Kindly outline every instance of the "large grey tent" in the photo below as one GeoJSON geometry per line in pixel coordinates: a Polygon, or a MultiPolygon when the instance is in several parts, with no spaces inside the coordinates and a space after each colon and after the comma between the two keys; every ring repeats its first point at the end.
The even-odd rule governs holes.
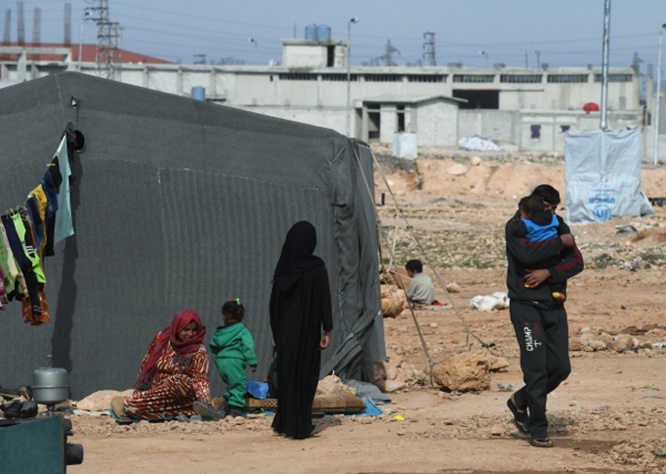
{"type": "MultiPolygon", "coordinates": [[[[30,383],[33,370],[47,365],[47,354],[53,354],[53,366],[68,369],[71,397],[78,398],[101,389],[125,389],[133,385],[142,356],[154,334],[168,324],[177,311],[188,306],[199,313],[208,329],[206,344],[215,327],[221,324],[220,304],[238,296],[246,307],[246,323],[254,335],[260,365],[253,379],[264,377],[272,356],[268,306],[272,276],[286,232],[298,220],[310,220],[318,229],[317,253],[328,263],[335,325],[331,347],[323,353],[322,375],[334,371],[344,378],[361,379],[370,362],[385,359],[379,280],[371,153],[368,146],[330,130],[274,118],[75,73],[63,73],[0,89],[0,203],[6,210],[22,203],[41,179],[69,121],[85,136],[85,149],[72,158],[71,201],[75,234],[56,245],[54,256],[45,257],[46,291],[52,322],[35,328],[21,321],[21,303],[13,300],[1,314],[0,386],[11,387],[30,383]]],[[[213,394],[219,394],[223,384],[211,363],[213,394]]]]}

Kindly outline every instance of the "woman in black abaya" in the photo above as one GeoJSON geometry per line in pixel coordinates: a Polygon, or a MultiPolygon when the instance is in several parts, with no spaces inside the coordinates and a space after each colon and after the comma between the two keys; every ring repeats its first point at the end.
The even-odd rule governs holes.
{"type": "Polygon", "coordinates": [[[313,254],[316,244],[316,231],[314,226],[306,221],[299,221],[288,232],[274,273],[270,304],[270,322],[277,355],[278,405],[272,426],[276,432],[297,439],[307,438],[313,433],[312,416],[312,407],[319,378],[320,364],[320,351],[329,347],[332,318],[331,301],[327,271],[323,260],[313,254]]]}

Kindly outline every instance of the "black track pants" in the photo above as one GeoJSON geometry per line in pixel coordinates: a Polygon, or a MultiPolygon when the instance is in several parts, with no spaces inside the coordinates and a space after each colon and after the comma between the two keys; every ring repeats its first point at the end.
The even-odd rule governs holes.
{"type": "Polygon", "coordinates": [[[523,302],[512,300],[510,304],[510,314],[520,349],[520,363],[525,385],[515,393],[515,401],[519,408],[529,410],[529,428],[532,438],[544,438],[548,436],[548,421],[546,415],[547,395],[556,388],[567,378],[571,371],[568,349],[568,328],[567,315],[563,306],[545,309],[523,302]]]}

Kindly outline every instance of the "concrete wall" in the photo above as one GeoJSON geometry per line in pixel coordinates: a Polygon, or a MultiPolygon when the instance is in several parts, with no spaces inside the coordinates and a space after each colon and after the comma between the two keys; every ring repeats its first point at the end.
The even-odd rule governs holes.
{"type": "MultiPolygon", "coordinates": [[[[536,111],[510,112],[487,110],[460,110],[458,114],[458,139],[466,137],[477,136],[495,141],[499,144],[517,144],[520,151],[553,151],[564,152],[564,126],[572,130],[595,130],[599,128],[600,122],[600,117],[598,113],[589,115],[579,111],[563,112],[536,111]],[[532,126],[538,126],[538,138],[532,136],[532,126]]],[[[626,112],[609,112],[607,116],[608,125],[610,129],[619,129],[640,127],[641,123],[636,113],[626,112]]],[[[650,130],[646,130],[647,134],[653,136],[650,130]]]]}
{"type": "Polygon", "coordinates": [[[418,110],[418,118],[417,139],[418,143],[430,146],[447,147],[453,147],[457,146],[457,132],[458,110],[456,105],[450,103],[438,101],[438,102],[433,101],[419,104],[418,110]]]}

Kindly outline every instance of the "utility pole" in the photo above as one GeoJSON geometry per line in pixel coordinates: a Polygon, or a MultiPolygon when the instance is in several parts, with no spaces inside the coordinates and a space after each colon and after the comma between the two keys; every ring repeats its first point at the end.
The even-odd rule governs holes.
{"type": "Polygon", "coordinates": [[[352,24],[356,24],[360,20],[356,17],[352,17],[348,22],[347,35],[347,50],[346,54],[347,78],[346,111],[345,109],[346,121],[346,133],[348,137],[351,137],[351,116],[350,118],[351,110],[351,28],[352,24]]]}
{"type": "Polygon", "coordinates": [[[600,113],[600,129],[604,131],[607,129],[607,122],[606,118],[607,112],[608,84],[608,73],[610,30],[610,14],[611,0],[605,0],[604,9],[603,41],[602,56],[602,91],[600,113]]]}
{"type": "Polygon", "coordinates": [[[658,61],[657,72],[657,85],[656,92],[654,136],[654,165],[658,165],[659,155],[659,133],[661,90],[662,44],[662,35],[663,31],[666,27],[666,24],[662,24],[659,31],[658,61]]]}

